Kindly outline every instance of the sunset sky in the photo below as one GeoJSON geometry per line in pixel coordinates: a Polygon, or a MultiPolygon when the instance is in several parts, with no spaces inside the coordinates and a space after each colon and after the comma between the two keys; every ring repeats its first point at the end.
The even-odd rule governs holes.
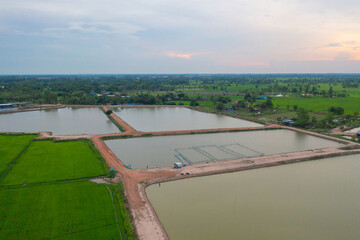
{"type": "Polygon", "coordinates": [[[0,74],[28,74],[105,73],[330,73],[335,72],[360,73],[360,1],[356,0],[223,0],[133,0],[129,1],[119,0],[0,0],[0,74]]]}

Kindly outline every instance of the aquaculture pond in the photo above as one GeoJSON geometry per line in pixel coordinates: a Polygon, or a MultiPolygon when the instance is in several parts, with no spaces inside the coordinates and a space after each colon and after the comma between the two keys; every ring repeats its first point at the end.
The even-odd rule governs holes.
{"type": "Polygon", "coordinates": [[[177,181],[153,185],[147,188],[146,193],[171,240],[184,239],[190,240],[205,239],[244,239],[261,240],[266,239],[291,240],[317,239],[318,240],[359,239],[360,233],[360,173],[360,155],[353,155],[272,167],[177,181]]]}
{"type": "Polygon", "coordinates": [[[100,108],[64,108],[60,109],[55,109],[23,112],[6,114],[0,114],[0,132],[33,132],[46,131],[53,132],[53,135],[78,134],[90,134],[113,133],[119,132],[119,130],[105,115],[100,108]]]}
{"type": "Polygon", "coordinates": [[[133,127],[139,131],[160,131],[179,130],[200,129],[223,128],[246,127],[251,127],[262,126],[262,125],[252,122],[222,115],[201,112],[181,107],[145,107],[143,108],[133,107],[127,108],[116,108],[112,109],[116,114],[133,127]]]}
{"type": "Polygon", "coordinates": [[[339,143],[300,133],[287,130],[261,130],[257,131],[219,133],[172,136],[147,137],[110,140],[105,142],[110,148],[123,163],[134,168],[148,168],[172,166],[176,162],[183,162],[184,164],[243,158],[279,153],[321,148],[339,146],[339,143]]]}

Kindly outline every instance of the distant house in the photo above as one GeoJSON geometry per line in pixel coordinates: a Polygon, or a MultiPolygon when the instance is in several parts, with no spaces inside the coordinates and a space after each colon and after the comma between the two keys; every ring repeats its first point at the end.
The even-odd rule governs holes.
{"type": "Polygon", "coordinates": [[[295,121],[286,119],[286,120],[281,121],[286,125],[294,125],[296,122],[295,121]]]}
{"type": "Polygon", "coordinates": [[[0,104],[0,109],[9,109],[13,108],[13,104],[9,103],[7,104],[0,104]]]}
{"type": "Polygon", "coordinates": [[[26,102],[20,102],[16,103],[12,103],[0,104],[0,110],[14,110],[19,107],[24,107],[28,106],[28,103],[26,102]]]}
{"type": "Polygon", "coordinates": [[[259,96],[261,97],[257,97],[257,99],[262,100],[267,100],[269,98],[266,96],[259,96]]]}

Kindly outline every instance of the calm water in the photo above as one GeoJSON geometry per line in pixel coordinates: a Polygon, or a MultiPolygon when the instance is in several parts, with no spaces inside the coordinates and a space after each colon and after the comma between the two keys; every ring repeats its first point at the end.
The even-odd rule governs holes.
{"type": "Polygon", "coordinates": [[[192,240],[205,239],[209,240],[228,239],[261,240],[266,239],[289,240],[306,240],[310,239],[323,240],[356,240],[360,239],[360,156],[347,156],[253,170],[191,179],[153,185],[149,187],[146,192],[167,232],[172,240],[183,239],[192,240]]]}
{"type": "Polygon", "coordinates": [[[251,127],[262,126],[262,125],[248,121],[243,120],[221,115],[199,112],[186,108],[178,107],[174,108],[170,107],[155,107],[151,108],[118,108],[112,109],[116,114],[136,129],[140,131],[157,131],[178,130],[201,129],[220,128],[243,127],[251,127]]]}
{"type": "Polygon", "coordinates": [[[7,132],[27,132],[50,131],[55,135],[72,134],[90,134],[113,133],[119,132],[119,130],[106,116],[99,108],[64,108],[62,109],[56,109],[37,111],[22,112],[18,113],[4,114],[0,114],[0,131],[7,132]]]}
{"type": "Polygon", "coordinates": [[[304,150],[328,147],[339,146],[339,143],[287,130],[269,130],[265,131],[260,131],[238,132],[190,135],[172,136],[148,137],[142,138],[120,139],[106,141],[106,143],[122,162],[127,165],[131,164],[131,168],[147,168],[171,166],[175,163],[179,161],[174,155],[180,153],[194,163],[211,161],[211,156],[221,160],[240,158],[240,154],[247,157],[256,156],[259,152],[265,154],[271,154],[304,150]]]}

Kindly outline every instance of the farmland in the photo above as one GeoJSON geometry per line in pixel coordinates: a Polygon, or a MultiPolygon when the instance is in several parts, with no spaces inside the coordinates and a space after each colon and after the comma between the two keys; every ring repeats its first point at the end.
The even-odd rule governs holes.
{"type": "Polygon", "coordinates": [[[24,149],[25,147],[29,145],[31,140],[36,136],[34,135],[9,135],[3,134],[1,135],[0,136],[0,154],[1,158],[0,159],[0,176],[3,171],[7,169],[9,163],[15,159],[24,149]]]}
{"type": "Polygon", "coordinates": [[[14,167],[9,172],[5,178],[0,183],[0,185],[15,185],[27,183],[52,182],[61,180],[85,178],[103,175],[106,173],[103,167],[101,160],[96,157],[86,141],[72,141],[64,142],[42,141],[35,141],[22,155],[17,161],[14,167]]]}
{"type": "Polygon", "coordinates": [[[113,205],[106,186],[88,182],[82,181],[56,184],[9,189],[0,189],[0,198],[0,237],[2,239],[120,239],[118,230],[116,224],[113,205]]]}
{"type": "Polygon", "coordinates": [[[27,146],[34,135],[23,135],[15,136],[1,135],[2,151],[6,152],[15,151],[13,155],[8,154],[6,162],[13,161],[13,166],[3,173],[3,177],[0,181],[0,239],[120,239],[127,237],[133,239],[133,231],[130,225],[125,223],[130,221],[124,205],[123,193],[121,189],[121,184],[100,184],[88,181],[94,176],[104,176],[107,172],[107,167],[100,155],[93,147],[89,141],[67,141],[55,142],[47,140],[39,141],[33,141],[28,148],[27,146]],[[14,146],[14,141],[19,141],[20,145],[14,146]]]}
{"type": "Polygon", "coordinates": [[[303,108],[309,111],[326,113],[330,106],[340,106],[344,108],[344,114],[353,114],[360,111],[360,94],[349,97],[345,98],[335,98],[313,97],[309,98],[303,97],[298,97],[294,96],[284,97],[273,98],[273,102],[277,107],[286,109],[289,105],[291,109],[296,104],[299,108],[303,108]]]}

